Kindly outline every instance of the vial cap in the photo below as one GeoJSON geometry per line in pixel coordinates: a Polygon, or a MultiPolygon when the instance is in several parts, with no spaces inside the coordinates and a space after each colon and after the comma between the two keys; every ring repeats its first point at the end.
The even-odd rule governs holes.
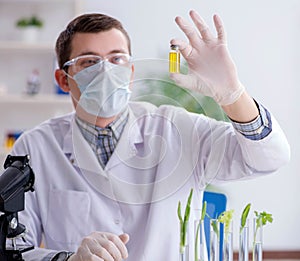
{"type": "Polygon", "coordinates": [[[179,50],[179,45],[173,45],[173,44],[169,47],[173,50],[179,50]]]}

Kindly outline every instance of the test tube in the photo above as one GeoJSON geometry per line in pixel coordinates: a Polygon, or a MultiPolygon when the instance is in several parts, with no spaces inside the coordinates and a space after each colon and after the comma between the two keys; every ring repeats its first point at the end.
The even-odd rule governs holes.
{"type": "Polygon", "coordinates": [[[180,57],[179,46],[177,45],[171,45],[170,47],[171,49],[169,53],[169,72],[172,73],[179,73],[180,71],[180,57]]]}

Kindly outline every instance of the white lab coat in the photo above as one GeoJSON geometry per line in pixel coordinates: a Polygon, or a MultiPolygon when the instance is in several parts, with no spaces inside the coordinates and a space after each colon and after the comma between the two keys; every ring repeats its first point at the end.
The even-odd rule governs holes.
{"type": "MultiPolygon", "coordinates": [[[[116,149],[104,170],[100,166],[92,150],[81,134],[74,120],[74,113],[47,121],[22,135],[15,144],[12,155],[30,154],[30,164],[36,176],[35,191],[26,193],[26,209],[18,214],[20,221],[30,230],[26,240],[38,247],[44,234],[44,245],[50,249],[76,251],[83,237],[94,231],[105,231],[117,234],[127,233],[131,236],[128,243],[129,261],[177,260],[178,256],[179,236],[179,223],[177,215],[177,206],[179,199],[184,207],[190,189],[195,188],[192,209],[198,209],[201,204],[202,191],[207,184],[229,180],[242,179],[272,173],[289,160],[289,146],[283,133],[273,117],[273,131],[261,141],[254,141],[247,139],[235,131],[230,123],[219,122],[201,115],[188,113],[182,109],[168,106],[156,107],[146,103],[130,103],[129,118],[116,149]]],[[[26,260],[42,260],[34,250],[25,254],[26,260]]],[[[192,210],[191,220],[195,218],[192,210]]]]}

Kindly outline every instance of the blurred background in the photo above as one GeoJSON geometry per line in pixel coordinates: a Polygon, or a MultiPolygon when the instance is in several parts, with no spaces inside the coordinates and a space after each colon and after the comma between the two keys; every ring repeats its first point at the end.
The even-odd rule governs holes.
{"type": "MultiPolygon", "coordinates": [[[[0,132],[3,143],[2,160],[9,150],[8,134],[17,133],[36,124],[49,116],[56,115],[72,110],[67,96],[58,92],[53,76],[53,71],[56,66],[54,51],[54,43],[59,33],[71,18],[81,13],[92,12],[100,12],[113,16],[121,21],[131,37],[134,59],[146,61],[149,75],[143,75],[144,71],[137,71],[138,78],[144,77],[150,79],[147,83],[152,92],[137,82],[136,87],[137,98],[145,98],[152,102],[165,103],[155,97],[169,95],[171,102],[179,100],[180,106],[191,105],[194,96],[172,86],[167,78],[167,67],[161,70],[155,65],[158,60],[160,65],[167,64],[170,38],[186,38],[173,21],[178,14],[189,20],[188,12],[192,9],[197,10],[204,18],[213,31],[212,15],[217,13],[222,17],[227,33],[229,49],[238,69],[240,79],[252,96],[263,104],[274,114],[281,125],[291,145],[292,161],[273,175],[249,181],[237,182],[209,188],[224,193],[228,199],[228,209],[234,209],[236,228],[242,210],[247,203],[252,203],[252,210],[265,211],[273,214],[274,221],[264,229],[264,248],[270,250],[300,250],[300,227],[299,223],[300,209],[298,202],[300,198],[300,176],[299,107],[298,97],[300,58],[300,0],[275,1],[267,0],[263,1],[253,0],[248,2],[233,0],[222,1],[218,0],[153,1],[115,0],[108,1],[100,0],[51,0],[0,0],[0,132]],[[35,15],[44,22],[36,38],[22,37],[21,29],[16,26],[17,19],[35,15]],[[30,94],[28,79],[33,77],[38,68],[38,95],[30,94]],[[39,113],[35,108],[42,105],[44,109],[39,113]],[[154,90],[159,94],[153,96],[154,90]]],[[[203,112],[218,119],[225,119],[218,107],[209,99],[203,99],[204,108],[197,108],[197,104],[188,109],[203,112]]]]}

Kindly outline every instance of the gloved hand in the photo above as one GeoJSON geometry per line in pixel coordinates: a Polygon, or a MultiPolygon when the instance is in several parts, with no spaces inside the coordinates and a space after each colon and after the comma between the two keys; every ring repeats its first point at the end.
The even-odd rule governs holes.
{"type": "Polygon", "coordinates": [[[73,254],[67,261],[120,261],[127,258],[128,254],[127,249],[125,245],[129,240],[128,234],[123,234],[118,236],[111,233],[103,232],[95,232],[84,238],[76,253],[73,254]]]}
{"type": "Polygon", "coordinates": [[[190,15],[196,27],[192,26],[189,22],[180,17],[176,17],[176,22],[181,29],[185,34],[189,40],[189,43],[178,39],[172,39],[170,43],[174,45],[178,45],[181,53],[187,62],[189,69],[187,75],[181,74],[171,74],[170,77],[179,85],[199,92],[206,96],[210,96],[220,105],[228,105],[233,103],[240,97],[244,90],[244,88],[239,81],[235,65],[230,55],[226,45],[226,37],[222,22],[219,16],[214,15],[214,23],[217,33],[217,37],[213,36],[208,27],[204,21],[197,12],[191,10],[190,15]]]}

